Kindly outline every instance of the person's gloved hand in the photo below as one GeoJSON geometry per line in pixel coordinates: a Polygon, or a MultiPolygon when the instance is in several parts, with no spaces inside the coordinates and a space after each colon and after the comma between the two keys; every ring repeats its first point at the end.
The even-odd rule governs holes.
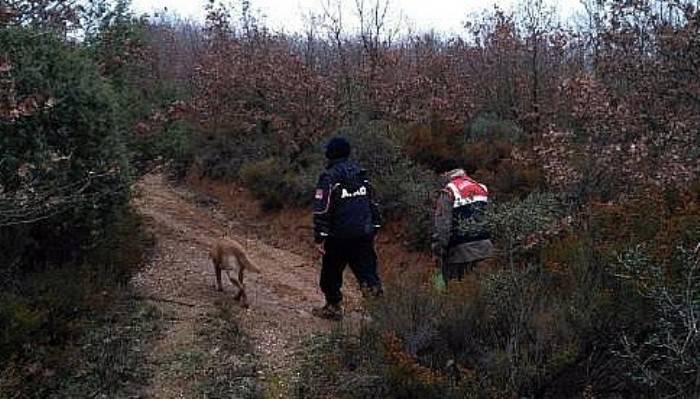
{"type": "Polygon", "coordinates": [[[325,255],[325,249],[324,242],[320,242],[315,244],[316,249],[321,255],[325,255]]]}

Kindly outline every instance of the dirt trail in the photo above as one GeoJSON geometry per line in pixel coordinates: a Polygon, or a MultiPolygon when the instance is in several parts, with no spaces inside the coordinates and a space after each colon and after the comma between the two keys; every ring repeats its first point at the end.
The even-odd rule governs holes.
{"type": "MultiPolygon", "coordinates": [[[[268,391],[266,396],[279,396],[289,384],[297,350],[310,335],[331,329],[332,323],[314,318],[309,311],[311,306],[322,303],[322,296],[317,286],[318,269],[312,265],[317,261],[269,245],[259,240],[244,238],[251,236],[244,231],[236,231],[236,223],[222,216],[222,211],[196,203],[196,195],[183,188],[170,186],[160,174],[151,174],[144,177],[137,186],[140,193],[134,202],[139,212],[145,216],[147,223],[157,240],[156,251],[151,264],[135,277],[133,283],[138,295],[153,299],[156,305],[166,308],[175,315],[158,342],[153,343],[152,358],[153,377],[148,396],[158,398],[188,397],[189,381],[161,370],[175,354],[185,351],[194,344],[198,331],[216,309],[215,304],[231,296],[232,288],[226,285],[224,294],[214,290],[213,272],[207,256],[208,249],[205,243],[223,236],[228,236],[242,243],[251,258],[262,270],[261,274],[248,274],[246,280],[251,309],[233,309],[243,330],[253,341],[253,356],[257,356],[261,367],[256,377],[268,391]]],[[[215,351],[222,342],[211,342],[211,350],[215,351]]],[[[350,297],[357,297],[357,292],[349,292],[350,297]]],[[[236,308],[235,302],[226,302],[236,308]]]]}

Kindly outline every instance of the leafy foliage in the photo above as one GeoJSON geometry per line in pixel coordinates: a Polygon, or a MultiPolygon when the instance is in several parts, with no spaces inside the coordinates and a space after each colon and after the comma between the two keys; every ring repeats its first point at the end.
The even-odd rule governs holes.
{"type": "MultiPolygon", "coordinates": [[[[54,369],[61,360],[63,345],[80,336],[86,327],[92,327],[89,322],[94,312],[101,313],[110,307],[123,293],[125,287],[132,275],[144,262],[152,243],[151,238],[142,232],[140,221],[135,215],[126,214],[110,229],[109,236],[96,247],[83,255],[83,261],[78,264],[66,264],[19,275],[5,275],[0,302],[0,374],[17,372],[18,384],[28,389],[32,387],[33,376],[22,370],[23,365],[39,362],[44,367],[54,369]]],[[[116,358],[109,358],[110,351],[90,355],[100,358],[103,364],[117,361],[123,354],[115,353],[116,358]]],[[[96,385],[108,386],[121,376],[105,374],[105,370],[100,370],[102,381],[96,385]]],[[[9,382],[0,377],[0,391],[9,382]]],[[[127,350],[123,347],[114,347],[115,351],[127,350]]]]}
{"type": "Polygon", "coordinates": [[[0,120],[3,132],[0,142],[4,154],[0,163],[2,216],[1,216],[3,252],[9,254],[7,267],[31,252],[35,261],[50,259],[59,262],[76,257],[74,251],[85,245],[90,245],[103,234],[128,198],[128,186],[131,173],[124,141],[124,133],[118,121],[118,111],[114,93],[85,53],[61,41],[51,34],[15,29],[3,29],[0,33],[2,47],[8,49],[6,75],[14,89],[7,113],[0,120]]]}
{"type": "MultiPolygon", "coordinates": [[[[3,254],[0,264],[2,299],[0,309],[2,376],[10,375],[9,386],[29,396],[45,396],[43,388],[33,392],[33,381],[45,366],[50,369],[63,356],[62,347],[81,335],[85,314],[106,308],[143,261],[150,241],[142,232],[139,220],[127,209],[133,173],[128,133],[133,117],[124,105],[139,98],[137,92],[129,90],[116,78],[117,73],[106,64],[121,55],[120,65],[133,61],[129,54],[139,47],[129,39],[135,37],[126,2],[118,2],[113,10],[101,9],[98,1],[89,3],[97,8],[89,12],[73,3],[47,1],[27,2],[17,1],[0,10],[11,17],[0,25],[0,129],[0,250],[3,254]],[[85,40],[81,42],[68,41],[68,34],[84,28],[85,40]],[[88,25],[108,13],[113,21],[90,29],[88,25]],[[105,39],[107,29],[124,30],[109,40],[105,39]]],[[[121,365],[125,345],[105,352],[103,361],[121,365]]],[[[97,385],[110,386],[125,375],[120,371],[112,376],[103,375],[97,385]]]]}
{"type": "Polygon", "coordinates": [[[654,263],[639,246],[619,256],[618,277],[630,282],[635,288],[637,294],[650,303],[652,311],[647,331],[642,335],[635,331],[624,332],[620,338],[622,348],[615,353],[627,364],[628,374],[634,382],[647,387],[658,396],[695,395],[700,389],[697,380],[700,375],[700,321],[697,316],[700,312],[700,247],[693,249],[679,248],[674,259],[670,259],[662,264],[654,263]]]}
{"type": "MultiPolygon", "coordinates": [[[[560,219],[564,214],[564,206],[553,194],[534,193],[522,200],[517,199],[506,203],[497,203],[489,208],[486,215],[481,220],[488,225],[488,230],[493,232],[494,239],[500,243],[512,264],[516,251],[531,248],[539,243],[541,244],[548,235],[556,234],[561,227],[560,219]]],[[[468,222],[462,227],[467,229],[480,226],[471,226],[468,222]]]]}

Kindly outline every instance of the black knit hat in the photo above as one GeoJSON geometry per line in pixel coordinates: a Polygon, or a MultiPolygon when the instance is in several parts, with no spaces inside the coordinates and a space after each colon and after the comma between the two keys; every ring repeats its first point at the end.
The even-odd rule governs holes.
{"type": "Polygon", "coordinates": [[[351,150],[350,143],[346,139],[342,137],[333,137],[327,142],[325,149],[325,154],[326,158],[330,160],[349,157],[351,150]]]}

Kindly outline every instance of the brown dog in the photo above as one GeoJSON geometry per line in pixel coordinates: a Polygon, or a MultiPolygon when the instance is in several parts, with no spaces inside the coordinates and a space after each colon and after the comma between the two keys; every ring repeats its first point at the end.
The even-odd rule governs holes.
{"type": "Polygon", "coordinates": [[[248,270],[255,273],[260,273],[260,270],[250,261],[241,245],[233,240],[220,240],[213,245],[210,251],[210,256],[215,270],[217,289],[219,291],[223,291],[221,276],[222,270],[226,272],[228,278],[233,285],[239,289],[234,299],[240,301],[243,307],[248,307],[247,296],[245,291],[244,278],[244,272],[248,270]],[[237,277],[231,275],[231,271],[237,272],[237,277]]]}

